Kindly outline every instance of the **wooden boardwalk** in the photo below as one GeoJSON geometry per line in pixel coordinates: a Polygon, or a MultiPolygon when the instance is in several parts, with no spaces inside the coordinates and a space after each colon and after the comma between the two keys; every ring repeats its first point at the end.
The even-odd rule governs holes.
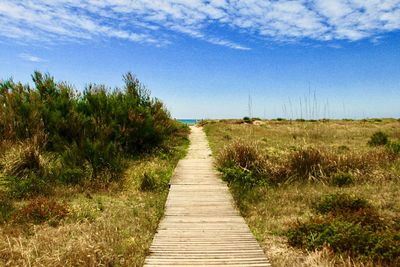
{"type": "Polygon", "coordinates": [[[191,143],[187,157],[179,162],[172,178],[170,190],[166,204],[165,215],[160,224],[150,249],[150,253],[145,262],[145,266],[219,266],[223,265],[230,266],[270,266],[262,250],[251,233],[245,222],[233,205],[233,200],[225,183],[221,181],[214,169],[210,149],[205,135],[201,128],[193,127],[190,137],[191,143]]]}

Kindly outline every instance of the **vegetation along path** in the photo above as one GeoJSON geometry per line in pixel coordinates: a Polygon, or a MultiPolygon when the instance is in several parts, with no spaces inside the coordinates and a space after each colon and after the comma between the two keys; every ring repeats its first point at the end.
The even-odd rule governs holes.
{"type": "Polygon", "coordinates": [[[190,136],[191,143],[187,157],[179,162],[172,178],[170,190],[166,204],[166,213],[160,224],[150,249],[150,255],[146,258],[145,266],[191,266],[195,265],[212,266],[218,265],[237,266],[270,266],[262,250],[253,236],[245,222],[233,205],[233,200],[225,183],[220,180],[214,168],[210,149],[202,128],[192,127],[192,132],[190,136]]]}

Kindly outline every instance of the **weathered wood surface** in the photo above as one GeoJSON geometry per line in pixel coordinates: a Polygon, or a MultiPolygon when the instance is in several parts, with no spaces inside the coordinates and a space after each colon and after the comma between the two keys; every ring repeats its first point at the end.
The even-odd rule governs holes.
{"type": "Polygon", "coordinates": [[[193,127],[190,137],[191,143],[187,156],[179,162],[172,178],[170,190],[166,204],[165,215],[160,224],[150,249],[150,253],[145,261],[145,266],[216,266],[220,265],[233,266],[270,266],[262,250],[249,230],[245,222],[233,205],[233,200],[225,183],[218,177],[213,165],[210,149],[205,135],[201,128],[193,127]]]}

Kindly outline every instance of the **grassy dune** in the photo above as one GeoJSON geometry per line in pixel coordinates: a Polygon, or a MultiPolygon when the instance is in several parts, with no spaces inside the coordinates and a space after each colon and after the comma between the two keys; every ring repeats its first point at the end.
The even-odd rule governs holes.
{"type": "Polygon", "coordinates": [[[222,175],[227,180],[240,210],[274,266],[396,266],[400,259],[399,242],[400,226],[400,157],[386,146],[372,146],[368,144],[372,135],[379,130],[387,134],[392,143],[397,144],[400,138],[400,124],[398,120],[381,120],[351,121],[267,121],[251,124],[236,120],[205,122],[205,129],[222,175]],[[326,208],[322,213],[318,207],[326,208]],[[245,159],[252,158],[250,162],[245,159]]]}
{"type": "Polygon", "coordinates": [[[188,144],[189,128],[175,121],[159,100],[150,97],[150,92],[130,73],[124,76],[125,87],[112,89],[99,85],[89,85],[82,94],[63,82],[55,82],[53,77],[36,72],[33,76],[34,87],[9,80],[0,82],[0,266],[141,266],[143,262],[163,212],[168,189],[168,182],[179,159],[185,155],[188,144]]]}

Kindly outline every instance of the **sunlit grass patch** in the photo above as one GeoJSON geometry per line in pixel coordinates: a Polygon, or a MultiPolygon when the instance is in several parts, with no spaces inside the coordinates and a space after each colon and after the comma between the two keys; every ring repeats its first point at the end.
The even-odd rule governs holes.
{"type": "MultiPolygon", "coordinates": [[[[400,121],[387,119],[379,121],[317,121],[313,122],[299,121],[265,121],[262,125],[238,124],[233,121],[214,122],[206,125],[205,128],[214,156],[223,155],[230,143],[243,139],[243,144],[257,144],[257,151],[266,161],[260,165],[269,176],[269,180],[275,182],[255,185],[249,190],[237,183],[230,183],[230,189],[241,212],[256,237],[263,247],[273,266],[372,266],[396,266],[396,262],[390,259],[390,255],[395,252],[390,245],[396,235],[395,223],[400,217],[400,158],[389,147],[391,143],[396,143],[400,121]],[[370,237],[381,247],[377,247],[368,255],[359,250],[350,250],[340,249],[336,243],[332,243],[337,249],[331,248],[327,245],[309,246],[291,246],[288,241],[287,234],[295,225],[312,223],[319,218],[328,224],[323,230],[339,229],[343,234],[355,232],[360,233],[352,237],[365,248],[356,238],[370,237]],[[353,200],[363,199],[369,204],[353,212],[329,212],[322,214],[315,209],[318,203],[328,203],[327,199],[333,200],[343,199],[351,204],[353,200]],[[386,133],[390,142],[385,146],[372,147],[368,143],[372,135],[379,130],[386,133]],[[369,230],[357,229],[359,223],[368,224],[369,230]],[[229,135],[229,140],[223,137],[229,135]],[[385,227],[379,228],[379,223],[385,227]],[[382,229],[387,226],[388,231],[382,229]]],[[[305,240],[312,237],[312,232],[308,230],[298,235],[305,240]]],[[[340,243],[340,234],[331,236],[337,238],[340,243]]]]}

